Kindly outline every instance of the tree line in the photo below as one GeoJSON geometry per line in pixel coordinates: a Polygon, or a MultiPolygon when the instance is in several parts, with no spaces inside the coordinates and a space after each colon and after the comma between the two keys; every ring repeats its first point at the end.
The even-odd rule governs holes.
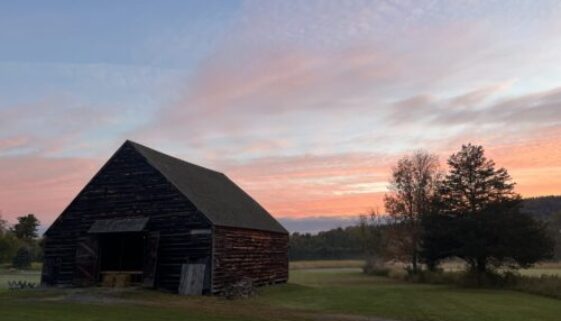
{"type": "Polygon", "coordinates": [[[38,232],[38,228],[40,223],[34,214],[17,217],[17,223],[10,227],[6,220],[0,218],[0,263],[10,265],[14,268],[21,269],[25,269],[30,268],[33,261],[40,261],[42,254],[38,232]]]}
{"type": "Polygon", "coordinates": [[[390,260],[404,262],[413,274],[423,268],[436,270],[442,261],[453,258],[463,260],[472,272],[483,273],[504,266],[513,268],[528,267],[539,261],[556,257],[561,259],[561,214],[547,214],[547,222],[536,218],[536,202],[532,201],[530,208],[535,212],[526,210],[521,196],[514,191],[515,184],[505,168],[497,168],[494,162],[486,157],[483,146],[467,144],[447,159],[448,171],[443,171],[436,155],[421,151],[402,157],[393,168],[388,192],[383,199],[387,216],[383,217],[375,213],[361,218],[356,226],[334,230],[313,235],[295,233],[291,237],[290,259],[343,258],[357,257],[366,258],[373,266],[390,260]]]}

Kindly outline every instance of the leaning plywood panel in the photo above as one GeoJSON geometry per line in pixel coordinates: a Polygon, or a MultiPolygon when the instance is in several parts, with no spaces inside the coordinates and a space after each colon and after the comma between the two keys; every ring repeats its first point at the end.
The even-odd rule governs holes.
{"type": "Polygon", "coordinates": [[[203,287],[205,274],[205,264],[182,264],[181,278],[178,293],[182,295],[201,295],[203,291],[203,287]]]}

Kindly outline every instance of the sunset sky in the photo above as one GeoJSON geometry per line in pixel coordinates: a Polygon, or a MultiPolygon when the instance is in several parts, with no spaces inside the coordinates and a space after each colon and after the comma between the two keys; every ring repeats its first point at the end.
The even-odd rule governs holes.
{"type": "Polygon", "coordinates": [[[404,154],[420,148],[438,154],[442,163],[465,142],[484,144],[490,157],[510,171],[522,196],[561,194],[561,1],[307,1],[300,2],[284,1],[5,1],[0,4],[0,211],[12,223],[16,216],[34,212],[47,227],[126,138],[198,164],[225,172],[277,218],[297,218],[355,216],[373,207],[383,211],[382,199],[393,163],[404,154]]]}

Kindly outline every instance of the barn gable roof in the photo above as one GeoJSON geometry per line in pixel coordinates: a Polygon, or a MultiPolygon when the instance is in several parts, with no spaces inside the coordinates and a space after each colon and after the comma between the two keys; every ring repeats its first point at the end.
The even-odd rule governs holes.
{"type": "Polygon", "coordinates": [[[157,170],[186,197],[215,225],[220,226],[252,229],[283,233],[287,233],[286,229],[259,204],[226,176],[222,173],[199,166],[168,155],[128,140],[125,144],[129,144],[137,151],[157,170]]]}

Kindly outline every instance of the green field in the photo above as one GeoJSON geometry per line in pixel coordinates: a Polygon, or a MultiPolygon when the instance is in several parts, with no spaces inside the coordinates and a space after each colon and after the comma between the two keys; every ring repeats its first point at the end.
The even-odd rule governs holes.
{"type": "MultiPolygon", "coordinates": [[[[36,290],[16,291],[0,290],[0,319],[4,321],[23,320],[99,321],[126,320],[142,321],[147,320],[337,320],[349,321],[390,320],[509,321],[538,321],[559,320],[561,313],[561,301],[518,292],[493,290],[470,290],[444,286],[405,283],[385,278],[364,276],[357,267],[346,268],[334,263],[326,264],[310,264],[313,268],[300,267],[291,271],[290,284],[262,289],[259,296],[251,299],[230,301],[214,297],[203,297],[189,298],[153,291],[100,289],[36,290]]],[[[0,277],[0,282],[14,279],[12,275],[0,277]]],[[[31,274],[16,274],[33,281],[31,274]]]]}

